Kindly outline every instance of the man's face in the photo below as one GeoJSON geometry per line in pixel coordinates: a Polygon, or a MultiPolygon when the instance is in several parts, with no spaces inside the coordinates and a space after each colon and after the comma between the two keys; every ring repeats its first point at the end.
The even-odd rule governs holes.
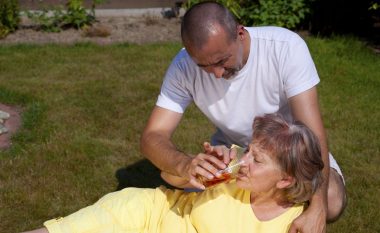
{"type": "MultiPolygon", "coordinates": [[[[196,63],[200,67],[207,72],[214,74],[216,78],[232,79],[243,67],[245,62],[244,46],[243,42],[238,35],[240,28],[237,31],[237,38],[232,41],[228,41],[226,33],[222,30],[218,30],[213,34],[209,38],[206,44],[200,49],[193,49],[191,45],[186,47],[187,50],[192,58],[196,63]]],[[[240,30],[244,30],[243,28],[240,30]]]]}

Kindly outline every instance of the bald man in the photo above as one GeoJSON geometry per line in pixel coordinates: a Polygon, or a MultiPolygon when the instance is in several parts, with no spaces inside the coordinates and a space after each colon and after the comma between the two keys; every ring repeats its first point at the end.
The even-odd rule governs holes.
{"type": "Polygon", "coordinates": [[[225,168],[234,152],[227,149],[233,143],[246,148],[251,140],[253,118],[266,113],[280,113],[289,121],[298,120],[307,125],[318,136],[322,150],[322,156],[325,166],[323,171],[325,183],[311,199],[308,209],[293,222],[288,232],[326,232],[326,221],[335,221],[345,208],[346,198],[343,176],[338,165],[328,150],[326,135],[319,107],[316,87],[320,80],[316,69],[306,44],[298,35],[286,29],[277,27],[245,27],[239,24],[231,13],[223,6],[214,2],[203,2],[192,7],[185,13],[181,27],[181,35],[184,47],[173,60],[165,76],[161,91],[141,138],[141,149],[143,154],[162,171],[188,179],[196,188],[205,189],[196,177],[201,176],[210,179],[218,175],[217,170],[225,168]],[[192,101],[217,128],[211,139],[211,145],[205,143],[205,151],[223,157],[221,161],[217,159],[210,161],[205,159],[205,154],[192,155],[178,150],[171,140],[172,136],[178,125],[186,108],[192,101]]]}

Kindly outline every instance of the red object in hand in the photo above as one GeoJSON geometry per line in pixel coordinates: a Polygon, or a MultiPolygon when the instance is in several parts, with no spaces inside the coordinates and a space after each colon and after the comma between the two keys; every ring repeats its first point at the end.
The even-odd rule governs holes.
{"type": "Polygon", "coordinates": [[[224,173],[219,177],[214,177],[214,178],[210,180],[204,179],[203,182],[202,182],[205,187],[209,187],[223,182],[229,182],[227,181],[231,180],[231,174],[229,173],[224,173]]]}

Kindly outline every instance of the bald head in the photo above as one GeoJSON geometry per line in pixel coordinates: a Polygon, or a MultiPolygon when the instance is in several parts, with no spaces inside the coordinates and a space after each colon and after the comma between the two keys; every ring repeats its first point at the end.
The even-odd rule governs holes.
{"type": "Polygon", "coordinates": [[[191,46],[197,49],[201,49],[204,44],[208,41],[209,36],[214,34],[221,30],[223,30],[227,36],[227,40],[231,41],[236,39],[237,35],[237,28],[238,24],[233,14],[226,8],[222,5],[218,3],[214,2],[202,2],[191,7],[185,14],[182,21],[181,30],[181,34],[182,40],[185,46],[191,46]]]}

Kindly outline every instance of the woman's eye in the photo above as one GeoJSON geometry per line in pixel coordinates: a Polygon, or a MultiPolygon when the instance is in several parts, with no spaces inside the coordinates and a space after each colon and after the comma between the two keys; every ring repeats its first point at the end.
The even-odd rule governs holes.
{"type": "Polygon", "coordinates": [[[260,163],[260,160],[257,159],[256,153],[254,153],[252,154],[253,160],[255,163],[260,163]]]}

